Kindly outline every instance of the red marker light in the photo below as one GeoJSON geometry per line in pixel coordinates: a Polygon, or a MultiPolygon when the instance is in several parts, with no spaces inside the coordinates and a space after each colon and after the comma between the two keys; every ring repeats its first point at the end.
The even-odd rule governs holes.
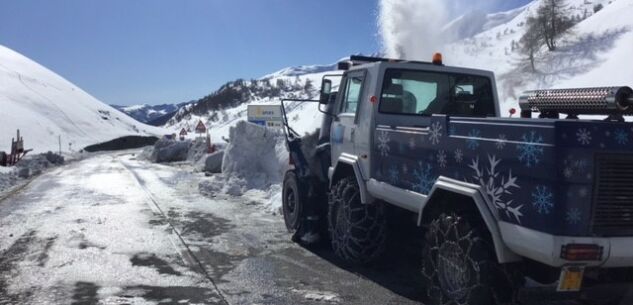
{"type": "Polygon", "coordinates": [[[509,111],[510,117],[511,117],[516,113],[516,109],[514,108],[510,108],[509,111]]]}
{"type": "Polygon", "coordinates": [[[375,104],[376,102],[377,104],[378,100],[377,96],[371,96],[370,98],[370,102],[375,104]]]}

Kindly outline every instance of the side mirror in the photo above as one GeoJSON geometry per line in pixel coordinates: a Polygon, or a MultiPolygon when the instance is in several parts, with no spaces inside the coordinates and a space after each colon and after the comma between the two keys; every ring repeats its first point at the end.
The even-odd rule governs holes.
{"type": "Polygon", "coordinates": [[[321,87],[319,103],[321,104],[325,104],[325,105],[329,103],[332,89],[332,81],[328,79],[324,79],[322,82],[321,87]]]}

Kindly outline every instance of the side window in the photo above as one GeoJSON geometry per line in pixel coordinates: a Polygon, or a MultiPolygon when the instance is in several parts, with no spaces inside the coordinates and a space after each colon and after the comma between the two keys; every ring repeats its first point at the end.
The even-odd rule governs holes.
{"type": "Polygon", "coordinates": [[[346,83],[346,86],[341,109],[341,113],[351,113],[355,114],[357,109],[360,98],[363,81],[363,76],[348,76],[346,83]]]}

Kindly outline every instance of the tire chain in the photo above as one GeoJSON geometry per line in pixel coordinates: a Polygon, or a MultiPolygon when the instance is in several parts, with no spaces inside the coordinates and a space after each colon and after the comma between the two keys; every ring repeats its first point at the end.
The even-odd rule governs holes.
{"type": "Polygon", "coordinates": [[[386,223],[383,204],[379,202],[370,205],[361,203],[358,187],[354,178],[349,177],[339,181],[329,195],[328,227],[332,240],[332,247],[338,256],[351,263],[367,263],[379,257],[385,251],[386,231],[386,223]]]}
{"type": "Polygon", "coordinates": [[[476,299],[484,300],[489,292],[496,305],[510,305],[515,304],[515,293],[509,298],[513,301],[502,301],[502,299],[508,299],[507,292],[500,291],[498,287],[490,287],[489,283],[491,274],[494,279],[501,275],[508,289],[512,289],[513,279],[508,269],[492,261],[482,250],[488,248],[488,243],[478,231],[478,228],[467,225],[460,225],[461,218],[454,215],[448,216],[443,214],[439,219],[431,223],[425,237],[425,242],[429,244],[424,247],[422,274],[426,284],[426,296],[431,300],[439,300],[439,305],[468,305],[471,300],[476,299]],[[470,286],[464,288],[463,297],[455,300],[444,294],[439,279],[439,263],[440,249],[444,242],[458,246],[464,251],[464,258],[472,269],[470,276],[474,278],[470,286]]]}

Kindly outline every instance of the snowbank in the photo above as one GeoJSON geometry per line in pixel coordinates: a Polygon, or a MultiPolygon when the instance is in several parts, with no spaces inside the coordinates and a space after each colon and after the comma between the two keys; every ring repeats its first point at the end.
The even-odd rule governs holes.
{"type": "Polygon", "coordinates": [[[244,121],[243,120],[230,129],[230,142],[225,152],[222,168],[222,173],[228,176],[235,176],[246,180],[248,188],[264,188],[276,183],[281,183],[288,161],[288,156],[283,135],[280,131],[271,129],[244,121]]]}
{"type": "Polygon", "coordinates": [[[190,148],[192,147],[192,140],[181,141],[173,140],[165,138],[162,138],[155,143],[153,149],[145,151],[145,154],[150,153],[147,156],[150,161],[158,163],[183,161],[187,160],[189,153],[190,148]]]}
{"type": "Polygon", "coordinates": [[[27,179],[40,174],[46,169],[52,167],[62,165],[64,164],[64,157],[49,151],[44,154],[39,154],[27,156],[21,160],[13,167],[0,167],[0,194],[4,193],[20,183],[22,179],[27,179]]]}
{"type": "Polygon", "coordinates": [[[222,166],[222,174],[213,176],[199,184],[199,189],[202,194],[213,197],[219,195],[243,196],[250,199],[252,204],[263,204],[268,211],[277,211],[281,204],[280,196],[282,179],[288,165],[288,154],[282,132],[243,121],[230,128],[230,141],[225,151],[222,166]]]}
{"type": "Polygon", "coordinates": [[[219,150],[211,154],[205,154],[196,162],[194,166],[197,171],[212,173],[221,173],[222,167],[222,163],[224,155],[224,150],[219,150]]]}

